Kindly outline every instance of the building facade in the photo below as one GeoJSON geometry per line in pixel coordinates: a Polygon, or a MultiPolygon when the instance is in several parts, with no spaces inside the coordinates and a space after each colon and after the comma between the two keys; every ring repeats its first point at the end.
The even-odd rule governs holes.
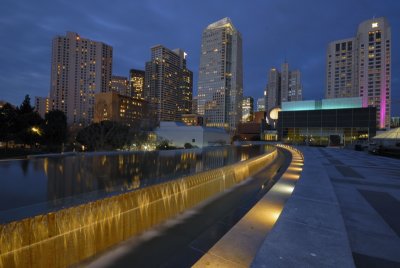
{"type": "Polygon", "coordinates": [[[141,70],[133,69],[131,69],[129,73],[129,89],[130,91],[128,95],[132,97],[140,99],[144,99],[143,88],[144,90],[145,76],[145,71],[141,70]]]}
{"type": "Polygon", "coordinates": [[[265,101],[266,111],[268,111],[275,107],[280,106],[282,102],[298,101],[302,101],[302,95],[301,74],[299,70],[289,71],[289,64],[286,62],[281,65],[281,72],[276,68],[271,68],[268,74],[268,79],[267,86],[265,92],[265,101]]]}
{"type": "Polygon", "coordinates": [[[391,28],[386,18],[381,17],[364,21],[359,26],[355,37],[348,39],[335,41],[329,44],[327,52],[326,87],[326,98],[338,98],[343,97],[358,96],[362,97],[365,105],[376,107],[377,119],[377,126],[380,128],[390,128],[391,99],[391,28]]]}
{"type": "Polygon", "coordinates": [[[194,114],[198,114],[198,96],[193,96],[192,101],[192,113],[194,114]]]}
{"type": "Polygon", "coordinates": [[[281,98],[280,81],[281,77],[279,71],[275,68],[271,68],[268,74],[268,79],[267,86],[266,88],[264,98],[265,96],[265,102],[264,106],[265,111],[267,111],[275,107],[280,106],[281,102],[281,98]]]}
{"type": "Polygon", "coordinates": [[[47,97],[37,97],[36,95],[35,100],[35,111],[43,118],[45,118],[45,114],[49,112],[50,110],[50,99],[47,97]]]}
{"type": "Polygon", "coordinates": [[[99,93],[95,94],[95,104],[94,108],[95,112],[93,121],[97,123],[103,121],[107,120],[114,121],[127,125],[131,127],[140,127],[141,122],[143,118],[147,117],[147,102],[141,99],[134,98],[116,93],[117,92],[107,92],[103,93],[99,93]]]}
{"type": "Polygon", "coordinates": [[[242,44],[242,38],[240,32],[236,30],[229,18],[224,18],[207,26],[202,35],[201,53],[199,70],[198,91],[198,113],[204,117],[205,126],[224,128],[231,133],[234,133],[241,118],[241,106],[243,95],[242,44]]]}
{"type": "Polygon", "coordinates": [[[203,124],[203,117],[197,114],[183,114],[182,117],[182,121],[185,125],[190,126],[202,126],[203,124]]]}
{"type": "Polygon", "coordinates": [[[144,99],[148,101],[151,115],[157,122],[164,121],[181,121],[181,114],[191,113],[193,76],[191,71],[186,68],[186,53],[179,49],[172,50],[160,45],[158,45],[151,48],[151,61],[146,63],[145,78],[145,87],[143,91],[144,99]]]}
{"type": "Polygon", "coordinates": [[[313,101],[315,100],[292,102],[282,103],[282,111],[279,112],[277,126],[278,136],[281,141],[299,144],[329,145],[350,144],[358,140],[366,140],[372,138],[376,133],[376,108],[363,106],[362,98],[355,98],[327,99],[320,101],[313,101]]]}
{"type": "Polygon", "coordinates": [[[241,122],[249,122],[253,120],[254,110],[254,99],[251,97],[244,97],[242,101],[242,118],[241,122]]]}
{"type": "Polygon", "coordinates": [[[355,38],[348,38],[350,39],[339,40],[329,43],[328,48],[326,62],[326,89],[325,98],[337,98],[356,97],[359,95],[356,78],[357,78],[355,71],[356,69],[356,59],[355,50],[356,52],[355,38]]]}
{"type": "Polygon", "coordinates": [[[262,98],[258,98],[257,101],[257,112],[264,111],[265,111],[265,99],[264,97],[262,98]]]}
{"type": "Polygon", "coordinates": [[[84,126],[90,124],[94,117],[94,94],[102,92],[106,92],[110,90],[110,84],[112,73],[112,47],[103,43],[80,37],[77,33],[67,32],[66,36],[58,36],[53,39],[52,46],[51,75],[50,93],[51,109],[55,109],[63,111],[66,115],[68,124],[73,125],[84,126]]]}
{"type": "Polygon", "coordinates": [[[110,90],[117,93],[118,94],[122,95],[129,96],[129,85],[127,77],[113,75],[111,78],[110,85],[110,90]]]}

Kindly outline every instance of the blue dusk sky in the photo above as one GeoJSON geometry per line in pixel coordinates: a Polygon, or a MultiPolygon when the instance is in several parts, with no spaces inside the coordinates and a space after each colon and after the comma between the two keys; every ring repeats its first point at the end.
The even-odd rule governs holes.
{"type": "Polygon", "coordinates": [[[52,38],[57,35],[65,35],[66,31],[76,32],[83,37],[106,43],[113,46],[113,74],[127,76],[130,68],[144,69],[145,62],[150,59],[150,47],[160,44],[172,49],[181,48],[188,53],[188,66],[194,73],[194,92],[196,96],[201,39],[201,34],[206,25],[225,17],[230,17],[236,28],[241,32],[243,40],[244,94],[257,98],[262,96],[267,80],[267,73],[270,68],[275,66],[280,68],[281,63],[286,59],[292,69],[298,69],[302,72],[303,99],[320,99],[324,97],[325,87],[325,55],[327,46],[330,41],[354,36],[360,22],[371,18],[385,16],[390,22],[392,33],[392,114],[400,117],[400,1],[392,0],[339,0],[335,1],[287,0],[210,1],[206,0],[198,1],[161,1],[79,0],[0,0],[0,99],[16,104],[21,104],[25,94],[29,94],[33,100],[34,96],[45,96],[49,95],[51,46],[52,38]]]}

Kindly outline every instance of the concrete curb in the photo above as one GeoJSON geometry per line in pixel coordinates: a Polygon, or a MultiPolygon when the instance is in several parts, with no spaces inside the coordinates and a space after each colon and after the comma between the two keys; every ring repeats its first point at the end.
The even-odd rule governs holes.
{"type": "Polygon", "coordinates": [[[252,267],[355,267],[347,234],[343,218],[336,195],[328,175],[322,168],[321,160],[322,156],[305,153],[305,164],[300,178],[296,185],[295,189],[285,206],[277,222],[262,244],[251,266],[252,267]]]}

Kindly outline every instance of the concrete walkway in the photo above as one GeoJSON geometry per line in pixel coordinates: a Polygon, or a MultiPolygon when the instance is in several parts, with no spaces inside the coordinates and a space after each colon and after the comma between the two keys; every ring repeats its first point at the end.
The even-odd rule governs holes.
{"type": "Polygon", "coordinates": [[[286,202],[290,196],[300,176],[303,165],[303,159],[300,153],[291,150],[292,157],[290,165],[281,177],[274,185],[246,214],[243,218],[210,249],[205,253],[202,257],[193,267],[249,267],[263,242],[264,238],[273,227],[283,209],[286,202]]]}
{"type": "Polygon", "coordinates": [[[264,241],[252,264],[252,267],[400,267],[400,160],[370,155],[365,152],[328,148],[299,147],[305,158],[305,166],[291,198],[287,202],[283,211],[276,224],[264,241]]]}

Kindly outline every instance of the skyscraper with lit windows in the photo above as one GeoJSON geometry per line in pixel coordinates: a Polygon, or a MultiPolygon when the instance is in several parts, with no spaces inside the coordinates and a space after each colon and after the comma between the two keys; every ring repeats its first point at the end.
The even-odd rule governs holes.
{"type": "Polygon", "coordinates": [[[112,73],[112,47],[103,43],[79,37],[78,33],[68,32],[65,36],[57,36],[53,39],[52,46],[51,75],[50,93],[51,109],[55,109],[63,111],[66,115],[68,124],[83,126],[90,124],[94,117],[94,94],[102,92],[106,92],[110,90],[110,84],[112,73]]]}
{"type": "Polygon", "coordinates": [[[191,71],[186,68],[186,53],[180,49],[171,50],[161,45],[157,45],[151,48],[151,60],[146,63],[145,76],[145,86],[143,90],[143,97],[148,101],[150,114],[153,120],[157,122],[164,121],[181,121],[182,114],[187,114],[191,113],[193,76],[191,71]]]}
{"type": "Polygon", "coordinates": [[[298,101],[302,101],[302,93],[301,74],[299,70],[290,70],[288,62],[284,62],[281,66],[281,71],[274,67],[270,69],[268,75],[268,79],[267,86],[265,92],[265,109],[267,112],[276,107],[280,106],[282,102],[298,101]]]}
{"type": "Polygon", "coordinates": [[[204,116],[204,122],[205,126],[224,128],[232,133],[234,133],[241,118],[241,106],[243,95],[242,47],[242,38],[240,33],[233,25],[229,18],[224,18],[207,26],[202,33],[202,38],[198,85],[198,114],[204,116]]]}
{"type": "Polygon", "coordinates": [[[143,70],[131,69],[129,73],[130,74],[129,83],[129,96],[140,99],[144,99],[143,91],[144,87],[145,73],[143,70]]]}
{"type": "Polygon", "coordinates": [[[356,36],[352,38],[331,42],[328,47],[326,61],[326,98],[354,97],[359,96],[363,98],[364,106],[371,106],[376,107],[377,119],[377,124],[379,128],[389,128],[390,124],[391,102],[391,28],[386,18],[382,17],[364,21],[359,25],[356,36]]]}

